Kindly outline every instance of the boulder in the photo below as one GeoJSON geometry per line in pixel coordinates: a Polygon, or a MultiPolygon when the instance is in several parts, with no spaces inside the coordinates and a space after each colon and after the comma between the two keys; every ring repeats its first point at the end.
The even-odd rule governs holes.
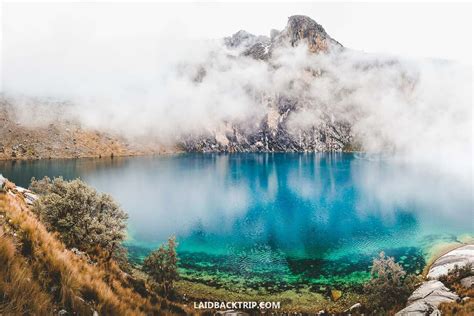
{"type": "Polygon", "coordinates": [[[469,289],[474,287],[474,276],[468,276],[470,277],[463,278],[460,282],[463,287],[469,289]]]}
{"type": "Polygon", "coordinates": [[[361,303],[357,303],[355,304],[348,308],[350,309],[345,310],[344,313],[354,312],[360,310],[362,307],[361,303]]]}
{"type": "Polygon", "coordinates": [[[444,275],[448,274],[449,270],[452,270],[455,266],[462,267],[468,264],[474,264],[474,245],[465,245],[449,252],[437,259],[431,266],[427,275],[427,279],[435,280],[444,275]]]}
{"type": "Polygon", "coordinates": [[[451,292],[442,282],[435,280],[431,280],[423,283],[420,287],[416,289],[408,299],[407,307],[397,313],[396,316],[408,316],[441,315],[437,307],[444,302],[452,302],[457,300],[460,298],[456,294],[451,292]]]}
{"type": "Polygon", "coordinates": [[[25,196],[25,201],[28,205],[32,205],[38,198],[38,196],[30,191],[26,191],[22,194],[25,196]]]}
{"type": "Polygon", "coordinates": [[[4,178],[0,173],[0,191],[3,191],[3,189],[6,184],[6,178],[4,178]]]}

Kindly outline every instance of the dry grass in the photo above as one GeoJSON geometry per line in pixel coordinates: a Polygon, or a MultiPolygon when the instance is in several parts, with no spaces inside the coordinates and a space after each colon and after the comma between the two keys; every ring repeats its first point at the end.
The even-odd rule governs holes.
{"type": "Polygon", "coordinates": [[[167,311],[160,309],[163,300],[145,289],[140,295],[136,290],[136,281],[126,274],[113,262],[106,262],[94,264],[88,263],[86,258],[80,257],[65,248],[61,242],[42,225],[19,197],[10,194],[0,193],[0,214],[4,214],[11,231],[16,232],[16,236],[3,236],[0,245],[0,290],[7,298],[0,307],[0,314],[14,314],[28,312],[41,315],[46,314],[53,309],[64,309],[81,314],[91,314],[94,309],[102,315],[157,315],[187,313],[178,306],[166,302],[167,311]],[[173,313],[168,311],[174,309],[173,313]]]}
{"type": "Polygon", "coordinates": [[[33,278],[32,272],[28,268],[27,262],[20,257],[16,255],[16,249],[12,239],[0,232],[0,312],[7,315],[28,314],[46,315],[51,313],[54,308],[49,296],[44,293],[38,283],[33,278]]]}
{"type": "Polygon", "coordinates": [[[440,312],[441,310],[442,315],[447,315],[466,316],[470,316],[474,315],[474,299],[471,298],[471,299],[466,302],[456,303],[458,302],[446,303],[442,303],[439,307],[440,312]]]}

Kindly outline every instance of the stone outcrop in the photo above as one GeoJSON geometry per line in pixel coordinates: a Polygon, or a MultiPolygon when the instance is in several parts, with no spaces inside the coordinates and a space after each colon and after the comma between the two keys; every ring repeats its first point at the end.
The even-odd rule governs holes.
{"type": "MultiPolygon", "coordinates": [[[[474,262],[474,245],[465,245],[449,252],[437,259],[431,266],[428,272],[427,277],[428,281],[424,282],[420,287],[416,289],[408,299],[407,306],[396,314],[398,316],[420,316],[431,315],[429,316],[442,315],[438,308],[441,303],[459,301],[460,297],[448,289],[443,283],[438,280],[441,276],[445,275],[456,266],[463,267],[474,262]]],[[[472,276],[461,280],[461,284],[465,287],[472,287],[474,279],[472,276]]]]}
{"type": "MultiPolygon", "coordinates": [[[[321,108],[322,115],[313,125],[295,129],[290,123],[293,116],[303,110],[308,102],[313,102],[298,95],[291,95],[284,91],[275,95],[269,95],[259,96],[261,105],[266,108],[266,115],[258,122],[224,122],[222,128],[199,135],[188,135],[179,141],[183,151],[212,152],[302,152],[341,151],[351,147],[352,136],[350,123],[346,121],[335,118],[329,109],[321,108]]],[[[241,51],[239,58],[251,58],[268,63],[269,67],[278,67],[272,63],[272,52],[281,47],[291,49],[303,42],[307,45],[310,52],[314,54],[320,54],[327,53],[332,50],[342,49],[342,45],[328,35],[323,27],[310,18],[305,16],[298,15],[289,17],[287,26],[281,31],[272,30],[270,37],[253,35],[242,30],[224,39],[224,44],[231,50],[235,49],[241,51]]],[[[318,71],[308,71],[307,80],[311,80],[311,76],[318,76],[318,71]]]]}
{"type": "Polygon", "coordinates": [[[463,287],[468,289],[470,288],[474,288],[474,276],[468,276],[470,277],[463,278],[460,282],[460,283],[463,287]]]}
{"type": "Polygon", "coordinates": [[[310,51],[314,53],[327,52],[332,49],[337,49],[342,48],[341,44],[328,35],[322,26],[307,16],[299,15],[289,17],[287,26],[276,39],[280,42],[289,42],[291,46],[297,46],[300,42],[305,41],[308,46],[310,51]]]}
{"type": "Polygon", "coordinates": [[[6,179],[0,174],[0,191],[2,191],[6,183],[6,179]]]}
{"type": "MultiPolygon", "coordinates": [[[[56,112],[50,114],[54,118],[50,124],[32,127],[19,122],[11,100],[0,99],[0,159],[33,159],[56,158],[111,157],[185,151],[194,152],[334,152],[354,149],[351,123],[337,115],[331,108],[331,104],[320,104],[310,97],[302,96],[300,90],[293,91],[291,87],[286,87],[276,91],[255,91],[249,87],[248,95],[261,110],[261,115],[243,121],[223,121],[220,127],[209,127],[193,134],[178,134],[176,138],[161,144],[158,139],[150,138],[130,140],[113,133],[84,129],[78,121],[65,119],[67,105],[55,104],[56,112]],[[314,112],[315,108],[318,115],[317,119],[307,119],[303,125],[297,122],[307,112],[314,112]]],[[[297,15],[289,17],[286,27],[282,30],[271,30],[270,36],[254,35],[243,30],[223,39],[223,44],[230,53],[230,58],[252,59],[265,64],[271,70],[278,70],[279,64],[273,56],[278,49],[291,50],[302,44],[307,45],[309,52],[315,56],[343,49],[343,46],[331,37],[320,24],[306,16],[297,15]]],[[[321,69],[305,69],[289,85],[308,86],[314,78],[321,75],[321,69]]],[[[196,85],[200,85],[209,73],[205,65],[200,65],[193,79],[196,85]]],[[[36,111],[41,114],[42,106],[36,111]]]]}
{"type": "Polygon", "coordinates": [[[442,302],[452,302],[458,300],[459,298],[456,294],[452,293],[442,282],[435,280],[431,280],[424,283],[412,293],[408,300],[407,307],[396,314],[397,316],[436,315],[440,315],[439,311],[437,308],[442,302]]]}
{"type": "Polygon", "coordinates": [[[437,259],[431,266],[427,276],[428,279],[438,279],[440,276],[445,275],[456,266],[462,267],[468,264],[474,265],[474,245],[465,245],[449,252],[437,259]]]}

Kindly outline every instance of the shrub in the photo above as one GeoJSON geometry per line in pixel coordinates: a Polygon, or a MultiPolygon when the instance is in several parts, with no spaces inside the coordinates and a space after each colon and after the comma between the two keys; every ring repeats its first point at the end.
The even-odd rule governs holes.
{"type": "Polygon", "coordinates": [[[161,288],[162,294],[166,297],[169,295],[173,288],[173,284],[179,277],[177,269],[178,257],[177,258],[176,247],[177,245],[174,237],[170,237],[168,241],[167,245],[162,245],[148,256],[144,261],[143,266],[143,270],[148,273],[151,279],[161,288]]]}
{"type": "Polygon", "coordinates": [[[378,258],[374,259],[370,274],[372,279],[365,285],[365,290],[368,296],[369,308],[374,311],[389,311],[399,306],[404,305],[407,299],[416,287],[417,277],[413,275],[407,275],[402,266],[395,262],[393,257],[385,257],[385,253],[381,252],[378,258]]]}
{"type": "Polygon", "coordinates": [[[469,263],[465,265],[460,267],[456,264],[453,269],[450,269],[447,274],[439,277],[439,281],[440,281],[448,287],[453,290],[455,285],[459,283],[464,278],[474,275],[473,271],[473,267],[471,263],[469,263]]]}
{"type": "Polygon", "coordinates": [[[125,239],[127,215],[109,195],[99,193],[80,179],[66,181],[61,178],[50,179],[46,177],[41,180],[32,179],[30,189],[41,196],[34,204],[33,209],[48,229],[59,233],[61,239],[69,248],[74,247],[92,254],[95,250],[105,251],[109,259],[122,248],[121,243],[125,239]]]}
{"type": "MultiPolygon", "coordinates": [[[[467,288],[461,284],[461,280],[474,275],[473,264],[469,263],[463,266],[454,265],[454,268],[449,270],[447,274],[439,277],[439,281],[440,281],[444,284],[450,289],[458,294],[462,298],[468,297],[473,298],[474,296],[474,288],[472,287],[467,288]]],[[[457,306],[454,302],[451,305],[453,308],[457,306]]],[[[474,305],[474,304],[470,304],[471,309],[474,305]]],[[[446,304],[446,308],[449,305],[449,304],[446,304]]]]}

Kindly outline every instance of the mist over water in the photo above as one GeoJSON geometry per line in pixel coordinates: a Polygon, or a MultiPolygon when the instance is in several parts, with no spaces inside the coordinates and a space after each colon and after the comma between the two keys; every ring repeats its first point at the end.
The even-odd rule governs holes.
{"type": "Polygon", "coordinates": [[[5,6],[3,37],[3,96],[13,104],[13,119],[26,126],[41,126],[56,119],[78,121],[83,127],[112,132],[129,138],[144,137],[172,145],[181,137],[212,133],[227,123],[245,123],[246,129],[255,129],[270,110],[269,102],[281,95],[298,99],[300,108],[289,117],[290,133],[318,124],[326,114],[333,120],[344,120],[351,123],[356,142],[361,144],[363,150],[372,153],[390,153],[398,159],[429,167],[454,177],[468,186],[472,185],[472,71],[469,67],[446,60],[418,60],[401,57],[371,54],[350,50],[317,55],[309,53],[303,42],[296,47],[283,46],[273,52],[271,61],[266,62],[240,56],[241,50],[226,48],[221,39],[199,39],[190,37],[180,23],[165,25],[123,25],[119,14],[101,15],[105,7],[99,6],[52,6],[42,19],[26,16],[31,23],[22,23],[21,7],[5,6]]]}
{"type": "Polygon", "coordinates": [[[184,276],[194,279],[210,277],[217,282],[230,278],[242,279],[246,287],[276,279],[283,284],[304,283],[359,282],[365,279],[372,258],[382,251],[403,262],[405,269],[414,272],[422,269],[432,246],[440,242],[458,242],[465,234],[472,234],[472,223],[468,219],[472,213],[473,197],[460,183],[429,168],[413,168],[410,164],[384,159],[347,154],[184,154],[158,157],[35,161],[31,162],[0,162],[0,169],[5,176],[20,185],[27,186],[30,177],[63,176],[70,179],[80,177],[101,191],[110,193],[129,214],[129,237],[127,243],[132,260],[140,260],[171,235],[177,235],[184,276]]]}

